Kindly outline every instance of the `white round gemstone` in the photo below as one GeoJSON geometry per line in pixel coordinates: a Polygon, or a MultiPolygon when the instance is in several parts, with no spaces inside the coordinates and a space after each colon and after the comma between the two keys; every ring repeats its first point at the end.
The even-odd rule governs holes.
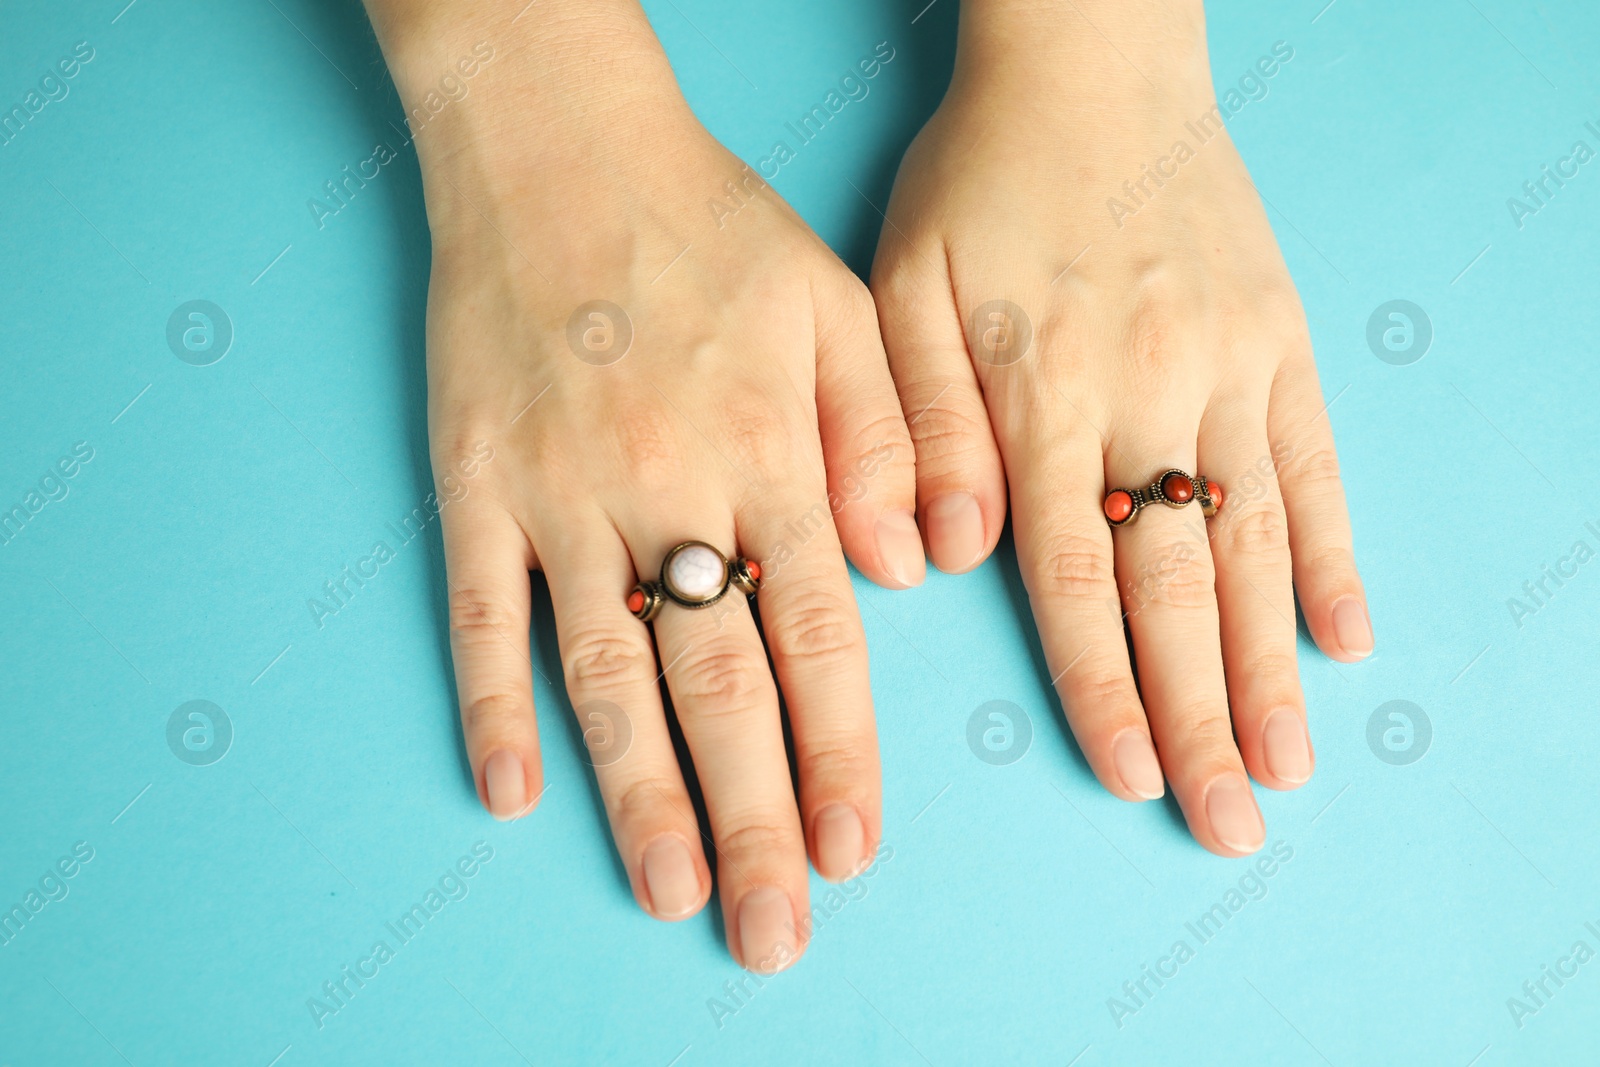
{"type": "Polygon", "coordinates": [[[664,578],[674,592],[687,600],[698,601],[710,598],[722,589],[726,580],[726,568],[722,558],[715,550],[703,545],[690,545],[677,552],[671,560],[664,578]]]}

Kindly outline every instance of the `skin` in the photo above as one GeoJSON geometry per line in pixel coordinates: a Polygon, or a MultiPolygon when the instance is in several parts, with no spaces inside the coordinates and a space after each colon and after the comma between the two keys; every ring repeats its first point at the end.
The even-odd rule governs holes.
{"type": "Polygon", "coordinates": [[[807,858],[826,879],[844,880],[869,861],[881,835],[881,786],[865,644],[844,555],[872,580],[897,589],[922,581],[925,561],[914,521],[913,455],[866,288],[793,213],[693,119],[640,8],[622,0],[551,0],[458,4],[369,0],[368,7],[408,115],[480,41],[497,57],[417,135],[433,249],[427,320],[429,427],[436,481],[479,458],[443,512],[451,642],[467,753],[483,805],[499,819],[525,816],[543,791],[529,657],[530,569],[545,573],[553,602],[566,691],[589,740],[614,840],[640,907],[663,921],[697,914],[712,894],[708,850],[718,854],[720,900],[731,954],[746,967],[769,972],[792,963],[806,948],[807,858]],[[626,594],[640,577],[655,578],[668,549],[691,538],[762,561],[761,632],[737,591],[705,611],[667,605],[649,627],[625,609],[626,594]],[[661,689],[663,675],[707,805],[709,825],[699,826],[671,740],[661,689]],[[719,227],[708,205],[732,180],[746,205],[719,227]],[[778,709],[781,689],[793,735],[799,797],[791,783],[778,709]],[[624,309],[595,317],[575,311],[596,298],[624,309]]]}
{"type": "Polygon", "coordinates": [[[943,571],[967,571],[988,556],[1000,535],[1009,498],[1019,562],[1056,689],[1078,742],[1104,787],[1127,801],[1158,798],[1169,780],[1195,838],[1214,853],[1238,857],[1262,847],[1265,829],[1246,774],[1274,790],[1298,788],[1314,769],[1296,660],[1296,596],[1317,646],[1341,663],[1365,658],[1373,643],[1331,436],[1301,305],[1248,172],[1219,122],[1203,143],[1184,124],[1214,114],[1201,4],[1192,0],[969,0],[963,6],[956,72],[947,97],[907,154],[897,179],[871,280],[888,354],[916,447],[918,513],[931,558],[943,571]],[[1197,508],[1146,507],[1131,525],[1111,530],[1100,509],[1108,488],[1144,486],[1169,466],[1204,474],[1228,490],[1224,508],[1208,523],[1197,508]],[[989,318],[984,304],[1006,300],[1022,312],[989,318]],[[1194,150],[1182,163],[1171,157],[1179,139],[1194,150]],[[1114,214],[1111,197],[1136,211],[1114,214]],[[1024,319],[1032,342],[1019,349],[1024,319]],[[1146,164],[1168,176],[1147,179],[1146,164]]]}
{"type": "Polygon", "coordinates": [[[697,914],[713,888],[705,844],[718,852],[720,899],[732,955],[756,971],[787,967],[805,950],[806,862],[838,881],[868,862],[881,835],[880,783],[864,642],[843,559],[892,589],[921,583],[926,548],[942,570],[967,571],[993,551],[1010,497],[1023,575],[1068,720],[1102,783],[1126,800],[1155,798],[1169,779],[1199,842],[1224,856],[1255,851],[1265,834],[1245,773],[1276,789],[1304,783],[1313,765],[1295,664],[1295,591],[1319,647],[1347,663],[1371,653],[1372,639],[1303,315],[1252,184],[1223,131],[1178,166],[1166,158],[1180,129],[1212,108],[1201,12],[1190,0],[967,1],[953,86],[901,168],[869,294],[792,211],[693,120],[647,22],[633,0],[367,1],[408,115],[431,115],[417,137],[434,252],[428,314],[429,426],[444,525],[452,643],[465,740],[481,802],[500,819],[525,816],[543,793],[528,647],[531,569],[545,572],[554,602],[565,685],[590,745],[614,838],[640,907],[666,921],[697,914]],[[668,607],[649,629],[624,609],[624,592],[690,537],[763,561],[762,632],[737,594],[705,612],[668,607]],[[1106,487],[1141,485],[1167,465],[1200,471],[1230,488],[1218,519],[1156,507],[1113,536],[1099,513],[1106,487]],[[699,826],[671,743],[660,683],[665,682],[706,799],[710,825],[699,826]],[[429,95],[485,43],[498,58],[460,94],[429,95]],[[790,788],[778,707],[780,687],[792,726],[800,792],[790,788]],[[1106,207],[1127,180],[1143,191],[1119,226],[1106,207]],[[719,220],[712,199],[741,205],[719,220]],[[1136,686],[1123,621],[1140,665],[1136,686]]]}

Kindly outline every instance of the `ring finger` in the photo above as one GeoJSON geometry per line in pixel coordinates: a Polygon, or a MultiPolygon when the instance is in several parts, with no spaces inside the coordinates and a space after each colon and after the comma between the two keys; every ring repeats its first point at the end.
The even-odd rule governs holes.
{"type": "MultiPolygon", "coordinates": [[[[1157,503],[1144,507],[1131,523],[1114,531],[1116,572],[1132,636],[1141,693],[1164,770],[1196,839],[1209,850],[1226,856],[1246,855],[1262,847],[1265,830],[1232,734],[1222,663],[1213,562],[1198,501],[1176,509],[1157,503]]],[[[1106,460],[1109,487],[1146,488],[1169,467],[1194,472],[1195,434],[1166,438],[1165,443],[1113,441],[1106,460]],[[1136,467],[1130,457],[1152,457],[1146,466],[1136,467]]]]}

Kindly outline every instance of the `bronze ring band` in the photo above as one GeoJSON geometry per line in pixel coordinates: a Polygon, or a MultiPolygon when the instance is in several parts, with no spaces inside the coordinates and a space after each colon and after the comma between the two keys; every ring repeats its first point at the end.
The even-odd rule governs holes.
{"type": "Polygon", "coordinates": [[[664,557],[660,580],[640,581],[627,597],[627,608],[642,621],[651,621],[667,601],[689,608],[705,608],[722,599],[732,587],[748,595],[755,595],[761,580],[761,568],[756,560],[739,557],[730,560],[714,547],[702,541],[686,541],[675,546],[664,557]]]}
{"type": "Polygon", "coordinates": [[[1107,493],[1103,503],[1103,509],[1108,523],[1114,527],[1126,525],[1135,519],[1142,508],[1159,502],[1175,508],[1182,507],[1194,500],[1198,500],[1207,519],[1216,514],[1223,502],[1222,486],[1199,475],[1191,476],[1182,470],[1174,468],[1162,472],[1146,487],[1133,489],[1117,488],[1107,493]]]}

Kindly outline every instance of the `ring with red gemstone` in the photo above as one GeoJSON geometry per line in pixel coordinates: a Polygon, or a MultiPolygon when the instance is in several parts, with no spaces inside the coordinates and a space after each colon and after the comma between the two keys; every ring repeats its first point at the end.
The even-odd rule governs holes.
{"type": "Polygon", "coordinates": [[[1103,509],[1108,522],[1114,527],[1126,525],[1134,519],[1142,508],[1158,502],[1174,508],[1182,507],[1194,500],[1198,500],[1207,519],[1216,514],[1223,502],[1222,486],[1199,475],[1191,476],[1181,469],[1172,468],[1162,472],[1148,486],[1134,489],[1116,488],[1107,493],[1103,503],[1103,509]]]}
{"type": "Polygon", "coordinates": [[[756,560],[740,557],[731,560],[706,542],[686,541],[675,546],[664,557],[660,580],[638,582],[627,598],[627,608],[642,621],[651,621],[667,601],[689,608],[705,608],[722,599],[732,587],[748,595],[755,595],[761,580],[761,568],[756,560]]]}

